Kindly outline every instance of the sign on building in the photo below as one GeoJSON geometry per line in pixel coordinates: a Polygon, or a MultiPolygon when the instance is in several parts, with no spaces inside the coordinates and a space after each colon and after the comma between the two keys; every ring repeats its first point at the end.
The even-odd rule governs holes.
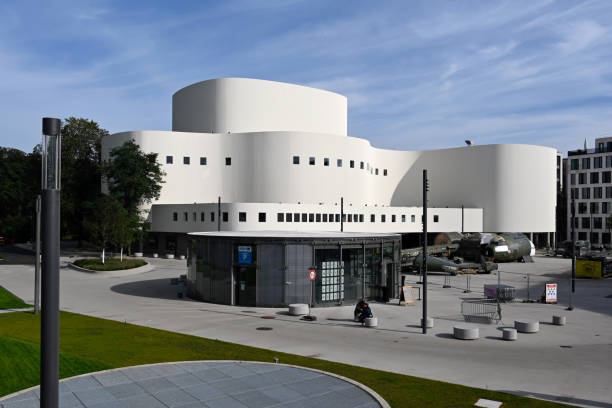
{"type": "Polygon", "coordinates": [[[252,250],[251,246],[238,246],[238,263],[241,264],[252,264],[252,250]]]}
{"type": "Polygon", "coordinates": [[[557,303],[557,286],[556,282],[551,284],[546,284],[546,303],[557,303]]]}

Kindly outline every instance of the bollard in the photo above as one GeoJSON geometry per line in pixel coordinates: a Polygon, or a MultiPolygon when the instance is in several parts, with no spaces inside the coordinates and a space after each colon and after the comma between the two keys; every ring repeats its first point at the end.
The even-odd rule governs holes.
{"type": "Polygon", "coordinates": [[[443,288],[451,288],[450,281],[450,275],[445,275],[444,281],[443,288]]]}
{"type": "Polygon", "coordinates": [[[470,274],[466,274],[466,291],[465,289],[463,293],[471,293],[470,286],[471,275],[470,274]]]}

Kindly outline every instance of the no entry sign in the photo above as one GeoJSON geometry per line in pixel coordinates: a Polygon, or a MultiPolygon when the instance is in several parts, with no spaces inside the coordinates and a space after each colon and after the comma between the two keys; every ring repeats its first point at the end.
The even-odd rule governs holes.
{"type": "Polygon", "coordinates": [[[316,277],[316,273],[315,269],[310,269],[309,274],[309,279],[312,281],[314,281],[316,277]]]}

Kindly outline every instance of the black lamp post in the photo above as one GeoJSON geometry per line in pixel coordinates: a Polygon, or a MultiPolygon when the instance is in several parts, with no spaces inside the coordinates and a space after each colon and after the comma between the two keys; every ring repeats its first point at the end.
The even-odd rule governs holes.
{"type": "Polygon", "coordinates": [[[61,121],[56,118],[43,118],[42,123],[43,142],[42,167],[42,299],[41,334],[40,408],[58,408],[59,366],[59,267],[60,245],[60,214],[61,146],[61,121]]]}

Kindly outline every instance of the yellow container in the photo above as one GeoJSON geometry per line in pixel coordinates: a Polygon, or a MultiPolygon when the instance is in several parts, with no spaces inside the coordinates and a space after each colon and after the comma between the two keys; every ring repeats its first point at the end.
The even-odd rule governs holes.
{"type": "Polygon", "coordinates": [[[588,278],[601,279],[603,278],[602,271],[602,261],[589,260],[577,259],[576,262],[576,278],[588,278]]]}

